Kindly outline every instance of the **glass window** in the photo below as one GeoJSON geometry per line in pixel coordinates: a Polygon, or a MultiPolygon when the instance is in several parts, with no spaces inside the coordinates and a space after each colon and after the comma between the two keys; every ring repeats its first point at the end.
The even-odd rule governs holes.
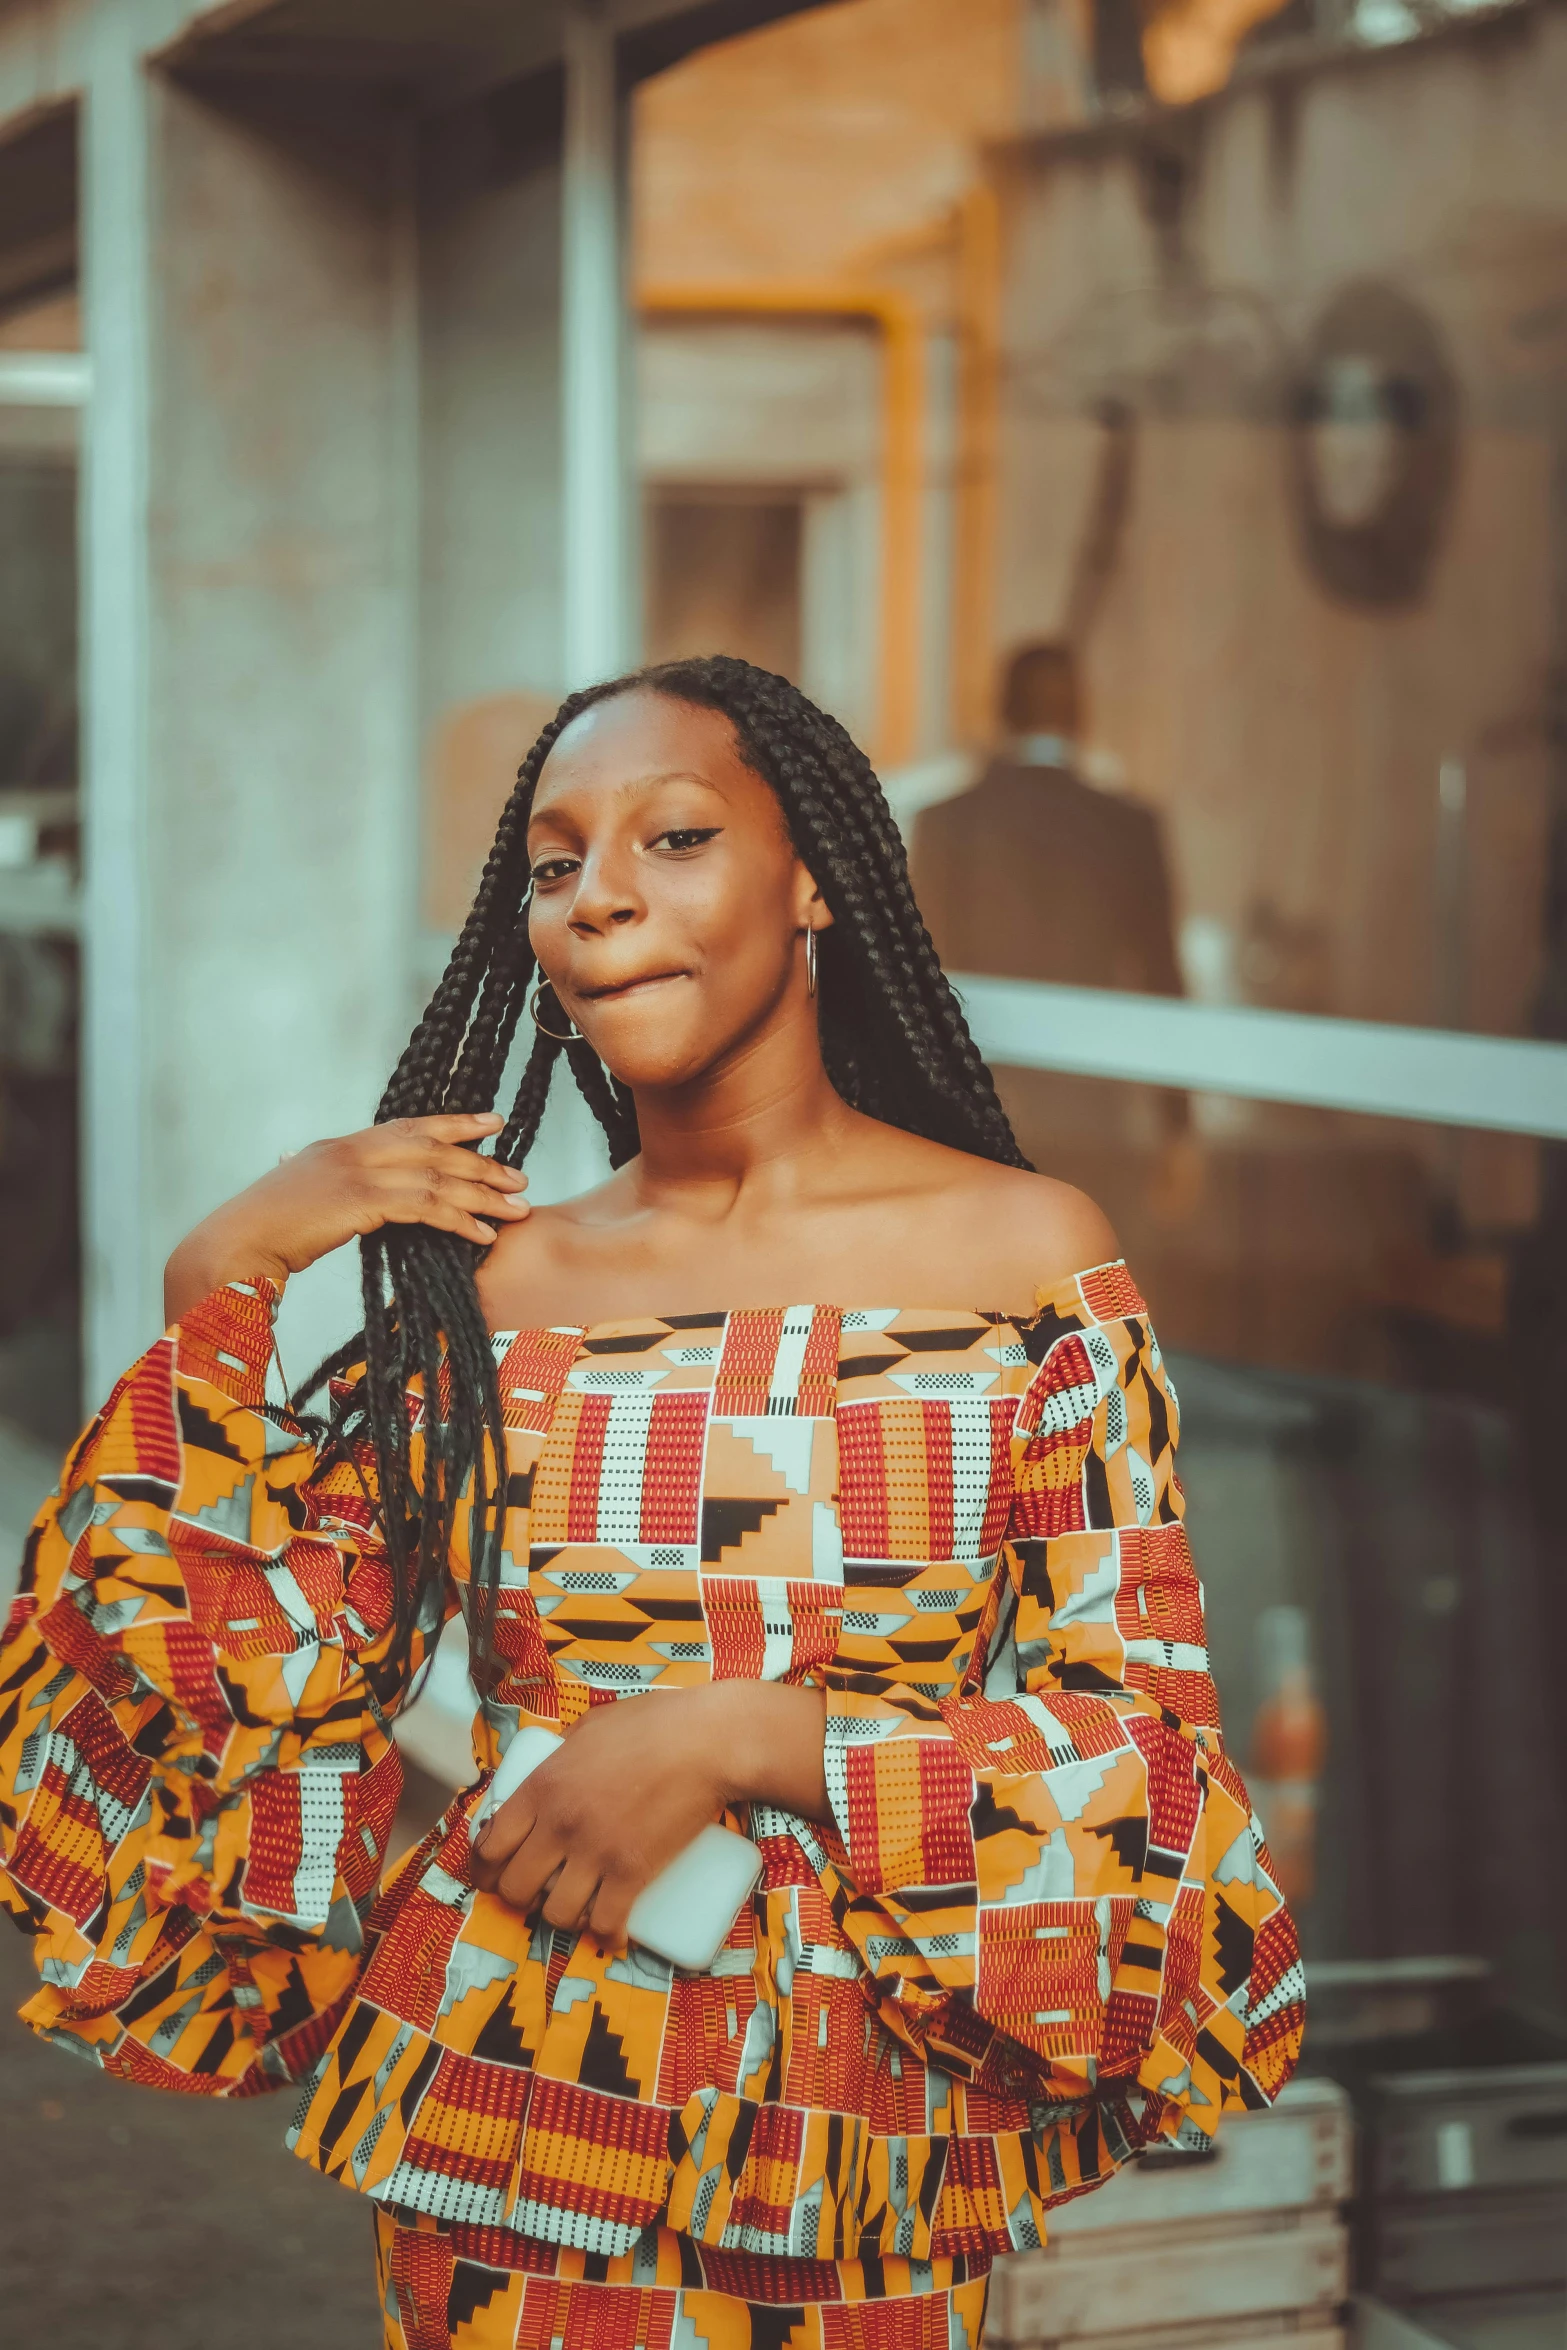
{"type": "MultiPolygon", "coordinates": [[[[1459,144],[1404,136],[1430,57],[1375,90],[1325,74],[1290,84],[1291,128],[1237,89],[1217,104],[1198,148],[1088,142],[1018,153],[1006,184],[995,637],[999,703],[1015,656],[1043,639],[1071,652],[1070,706],[1052,713],[1048,679],[1012,678],[1017,711],[994,710],[999,734],[1067,737],[1053,762],[1107,800],[1102,837],[1140,827],[1167,874],[1180,989],[1195,998],[1506,1035],[1558,1032],[1566,941],[1549,878],[1560,849],[1559,641],[1565,553],[1561,478],[1567,219],[1560,206],[1502,194],[1533,169],[1526,118],[1495,98],[1507,172],[1483,189],[1458,165],[1459,144]]],[[[1080,984],[1124,986],[1116,955],[1142,911],[1132,906],[1074,973],[1080,984]]],[[[1458,74],[1475,137],[1491,99],[1477,66],[1458,74]]],[[[1053,914],[1077,886],[1072,844],[1063,843],[1053,914]]],[[[1053,759],[1012,742],[1011,760],[1039,774],[1053,759]]]]}
{"type": "MultiPolygon", "coordinates": [[[[0,1419],[51,1445],[66,1441],[79,1421],[77,1110],[77,964],[75,900],[78,881],[76,415],[72,408],[0,404],[0,1419]]],[[[11,321],[12,338],[30,323],[41,332],[61,306],[56,303],[43,321],[11,321]]]]}
{"type": "Polygon", "coordinates": [[[1083,1185],[1106,1206],[1142,1288],[1182,1399],[1182,1475],[1231,1747],[1248,1776],[1301,1919],[1308,1959],[1483,1962],[1513,2014],[1558,2001],[1564,1921],[1557,1873],[1540,1856],[1561,1849],[1561,1722],[1548,1669],[1565,1630],[1559,1484],[1560,1305],[1567,1268],[1567,1199],[1559,1149],[1528,1139],[1004,1069],[999,1082],[1026,1148],[1044,1171],[1083,1185]]]}

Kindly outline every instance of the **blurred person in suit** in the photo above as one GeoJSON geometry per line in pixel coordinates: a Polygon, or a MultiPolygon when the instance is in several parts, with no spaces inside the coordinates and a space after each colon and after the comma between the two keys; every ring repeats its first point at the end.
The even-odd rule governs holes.
{"type": "MultiPolygon", "coordinates": [[[[1088,712],[1076,655],[1063,640],[1038,640],[1020,646],[1006,663],[1000,698],[1000,742],[988,761],[912,774],[888,794],[910,837],[911,870],[919,904],[947,969],[1172,997],[1184,994],[1161,815],[1145,800],[1086,780],[1081,756],[1088,712]]],[[[1019,1140],[1034,1163],[1060,1170],[1108,1155],[1123,1162],[1128,1148],[1147,1166],[1146,1205],[1163,1220],[1189,1213],[1200,1180],[1187,1094],[1177,1089],[1121,1084],[1038,1070],[1011,1070],[1002,1081],[1019,1140]]]]}

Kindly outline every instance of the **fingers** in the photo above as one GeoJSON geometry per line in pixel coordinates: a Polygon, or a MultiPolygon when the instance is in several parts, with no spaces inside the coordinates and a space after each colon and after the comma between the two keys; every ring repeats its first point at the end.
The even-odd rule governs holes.
{"type": "Polygon", "coordinates": [[[527,1914],[537,1908],[546,1886],[566,1856],[559,1839],[541,1833],[528,1837],[497,1861],[492,1857],[489,1871],[491,1882],[488,1888],[511,1907],[527,1914]]]}
{"type": "Polygon", "coordinates": [[[436,1209],[442,1208],[480,1217],[494,1217],[507,1221],[525,1220],[532,1208],[524,1197],[501,1192],[439,1172],[427,1188],[421,1211],[411,1220],[429,1220],[436,1209]]]}
{"type": "Polygon", "coordinates": [[[527,1782],[498,1807],[473,1846],[470,1874],[478,1889],[492,1893],[525,1915],[536,1911],[549,1886],[570,1859],[568,1843],[558,1827],[540,1822],[536,1787],[527,1782]]]}
{"type": "Polygon", "coordinates": [[[394,1121],[384,1128],[371,1131],[365,1153],[367,1161],[389,1179],[406,1183],[433,1176],[449,1181],[475,1183],[503,1196],[525,1190],[527,1177],[508,1163],[487,1157],[453,1139],[433,1135],[421,1129],[452,1123],[445,1119],[423,1121],[394,1121]]]}
{"type": "Polygon", "coordinates": [[[586,1926],[595,1901],[599,1883],[596,1873],[577,1860],[566,1859],[547,1889],[542,1912],[545,1923],[564,1930],[578,1930],[586,1926]]]}
{"type": "Polygon", "coordinates": [[[443,1201],[433,1205],[420,1212],[411,1208],[391,1207],[384,1212],[382,1221],[389,1224],[418,1224],[436,1230],[446,1231],[486,1248],[493,1246],[499,1236],[496,1226],[464,1209],[443,1201]]]}
{"type": "Polygon", "coordinates": [[[537,1815],[532,1792],[525,1783],[503,1802],[483,1825],[472,1843],[472,1877],[483,1890],[494,1890],[504,1869],[533,1831],[537,1815]]]}
{"type": "Polygon", "coordinates": [[[606,1875],[600,1882],[587,1919],[588,1928],[600,1941],[621,1948],[627,1943],[630,1910],[642,1886],[623,1877],[606,1875]]]}
{"type": "MultiPolygon", "coordinates": [[[[597,1911],[601,1871],[594,1860],[576,1855],[562,1832],[540,1822],[526,1787],[509,1798],[483,1827],[472,1846],[470,1877],[479,1890],[493,1894],[522,1915],[541,1914],[551,1926],[570,1931],[585,1928],[597,1911]]],[[[628,1911],[635,1891],[612,1891],[605,1905],[606,1917],[628,1911]]]]}
{"type": "Polygon", "coordinates": [[[493,1891],[507,1855],[489,1843],[495,1832],[495,1822],[493,1818],[481,1827],[471,1839],[469,1875],[476,1888],[485,1891],[493,1891]]]}
{"type": "Polygon", "coordinates": [[[474,1844],[469,1874],[477,1889],[497,1896],[525,1916],[541,1912],[547,1923],[568,1930],[589,1929],[610,1944],[625,1944],[626,1922],[639,1886],[619,1876],[600,1879],[597,1867],[589,1860],[575,1858],[558,1837],[530,1825],[519,1841],[514,1836],[503,1805],[474,1844]]]}
{"type": "Polygon", "coordinates": [[[501,1113],[475,1111],[401,1120],[347,1134],[324,1137],[289,1155],[230,1206],[242,1264],[264,1271],[277,1264],[282,1279],[350,1239],[392,1224],[428,1224],[487,1250],[504,1224],[524,1221],[530,1212],[523,1175],[481,1153],[477,1146],[503,1129],[501,1113]]]}
{"type": "Polygon", "coordinates": [[[384,1213],[388,1223],[423,1224],[492,1246],[499,1234],[491,1216],[505,1222],[524,1220],[531,1211],[525,1206],[520,1209],[500,1208],[481,1197],[460,1197],[455,1193],[435,1192],[422,1205],[390,1206],[384,1213]]]}
{"type": "Polygon", "coordinates": [[[393,1138],[388,1155],[389,1162],[400,1167],[432,1170],[450,1180],[476,1183],[502,1195],[518,1193],[526,1188],[527,1176],[507,1162],[484,1156],[457,1140],[428,1132],[431,1127],[449,1125],[454,1121],[443,1119],[399,1121],[380,1131],[393,1138]]]}
{"type": "Polygon", "coordinates": [[[497,1238],[496,1223],[524,1221],[533,1211],[525,1195],[525,1179],[515,1169],[480,1157],[453,1144],[421,1140],[415,1142],[413,1157],[382,1169],[378,1180],[382,1196],[380,1212],[386,1222],[422,1223],[489,1245],[497,1238]]]}
{"type": "Polygon", "coordinates": [[[500,1871],[493,1890],[507,1905],[525,1915],[530,1915],[537,1911],[561,1870],[569,1863],[570,1855],[559,1837],[540,1830],[531,1835],[507,1861],[500,1871]]]}
{"type": "Polygon", "coordinates": [[[373,1130],[377,1135],[459,1144],[499,1132],[506,1122],[498,1111],[465,1113],[444,1113],[392,1120],[373,1130]]]}
{"type": "Polygon", "coordinates": [[[467,1178],[489,1187],[503,1196],[522,1193],[527,1184],[526,1174],[504,1162],[464,1151],[460,1156],[467,1162],[463,1171],[467,1178]]]}

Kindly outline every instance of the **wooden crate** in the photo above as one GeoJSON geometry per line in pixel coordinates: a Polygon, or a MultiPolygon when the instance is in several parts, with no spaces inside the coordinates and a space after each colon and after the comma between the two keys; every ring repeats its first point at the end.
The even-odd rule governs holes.
{"type": "Polygon", "coordinates": [[[1368,2158],[1367,2284],[1372,2293],[1400,2306],[1436,2296],[1567,2287],[1567,2064],[1550,2063],[1506,2068],[1381,2076],[1371,2083],[1368,2158]]]}
{"type": "Polygon", "coordinates": [[[1126,2230],[1102,2229],[1055,2241],[1046,2251],[997,2264],[986,2336],[992,2345],[1040,2346],[1091,2343],[1099,2350],[1104,2338],[1157,2330],[1208,2328],[1244,2320],[1312,2316],[1319,2328],[1331,2327],[1349,2288],[1347,2234],[1336,2210],[1326,2207],[1276,2213],[1255,2213],[1209,2221],[1189,2219],[1126,2230]]]}
{"type": "Polygon", "coordinates": [[[1195,2152],[1156,2148],[1127,2164],[1105,2186],[1055,2209],[1048,2218],[1051,2243],[1095,2231],[1122,2230],[1190,2218],[1201,2219],[1342,2204],[1353,2190],[1353,2112],[1345,2090],[1330,2080],[1308,2079],[1290,2083],[1268,2112],[1228,2119],[1209,2149],[1195,2152]]]}
{"type": "Polygon", "coordinates": [[[1348,2244],[1339,2209],[1351,2190],[1353,2133],[1349,2100],[1336,2083],[1308,2080],[1291,2085],[1269,2113],[1229,2120],[1212,2149],[1190,2152],[1159,2148],[1129,2164],[1107,2185],[1052,2212],[1047,2248],[997,2264],[986,2342],[1029,2350],[1082,2342],[1098,2350],[1208,2350],[1208,2345],[1294,2341],[1297,2350],[1338,2350],[1337,2309],[1348,2293],[1348,2244]]]}
{"type": "Polygon", "coordinates": [[[1557,2190],[1567,2207],[1567,2062],[1383,2076],[1372,2080],[1370,2192],[1378,2200],[1492,2190],[1557,2190]]]}
{"type": "MultiPolygon", "coordinates": [[[[1235,2321],[1204,2320],[1193,2326],[1164,2326],[1093,2338],[1093,2350],[1349,2350],[1350,2338],[1341,2326],[1287,2313],[1268,2317],[1249,2316],[1235,2321]]],[[[985,2337],[987,2350],[1004,2350],[988,2324],[985,2337]]]]}
{"type": "Polygon", "coordinates": [[[1516,2189],[1392,2201],[1373,2206],[1369,2232],[1371,2289],[1396,2304],[1414,2303],[1429,2297],[1567,2287],[1567,2199],[1556,2189],[1516,2189]]]}
{"type": "Polygon", "coordinates": [[[1560,2294],[1532,2295],[1526,2293],[1455,2298],[1408,2309],[1394,2308],[1368,2296],[1356,2297],[1348,2336],[1354,2350],[1561,2350],[1567,2339],[1567,2305],[1560,2294]]]}

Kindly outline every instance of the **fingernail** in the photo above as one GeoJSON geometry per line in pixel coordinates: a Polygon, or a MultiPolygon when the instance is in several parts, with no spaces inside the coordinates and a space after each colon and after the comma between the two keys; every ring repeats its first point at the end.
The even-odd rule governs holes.
{"type": "Polygon", "coordinates": [[[489,1241],[493,1243],[497,1239],[498,1234],[496,1229],[476,1219],[476,1225],[479,1232],[489,1241]]]}

